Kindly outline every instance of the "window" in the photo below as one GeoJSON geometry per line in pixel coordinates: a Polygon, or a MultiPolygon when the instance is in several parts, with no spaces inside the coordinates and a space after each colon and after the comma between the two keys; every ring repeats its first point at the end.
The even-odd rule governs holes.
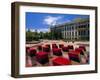
{"type": "Polygon", "coordinates": [[[72,32],[72,36],[74,36],[74,32],[72,32]]]}
{"type": "Polygon", "coordinates": [[[77,36],[77,32],[75,32],[76,37],[77,36]]]}
{"type": "Polygon", "coordinates": [[[74,30],[74,26],[72,26],[72,30],[74,30]]]}

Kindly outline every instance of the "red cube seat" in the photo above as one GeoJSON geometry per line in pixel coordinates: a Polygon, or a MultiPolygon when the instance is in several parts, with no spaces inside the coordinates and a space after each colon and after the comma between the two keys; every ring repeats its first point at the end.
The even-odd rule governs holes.
{"type": "Polygon", "coordinates": [[[39,46],[37,47],[40,52],[42,50],[42,46],[41,45],[37,45],[39,46]]]}
{"type": "Polygon", "coordinates": [[[52,48],[57,48],[59,47],[55,44],[52,44],[52,48]]]}
{"type": "Polygon", "coordinates": [[[36,55],[36,59],[40,64],[44,64],[48,62],[49,62],[48,53],[44,52],[40,51],[42,52],[38,52],[36,55]]]}
{"type": "Polygon", "coordinates": [[[28,51],[30,57],[31,57],[35,56],[37,51],[35,51],[37,50],[31,47],[28,51]]]}
{"type": "Polygon", "coordinates": [[[65,46],[63,44],[59,44],[59,48],[63,48],[65,46]]]}
{"type": "Polygon", "coordinates": [[[73,61],[80,62],[80,56],[79,58],[80,52],[78,51],[73,51],[75,50],[71,51],[68,53],[69,59],[73,61]]]}
{"type": "Polygon", "coordinates": [[[62,46],[62,50],[65,52],[68,52],[69,50],[69,48],[65,46],[63,48],[62,46]]]}
{"type": "Polygon", "coordinates": [[[84,55],[84,51],[83,53],[84,49],[82,48],[77,48],[74,50],[80,52],[80,54],[84,55]]]}
{"type": "Polygon", "coordinates": [[[50,48],[48,46],[44,46],[43,49],[44,52],[50,52],[50,48]]]}
{"type": "Polygon", "coordinates": [[[85,52],[86,50],[85,46],[81,46],[83,45],[79,46],[79,48],[83,48],[85,52]]]}
{"type": "Polygon", "coordinates": [[[49,44],[44,45],[50,48],[50,44],[49,44]]]}
{"type": "Polygon", "coordinates": [[[70,49],[74,49],[73,45],[68,45],[69,50],[70,49]]]}
{"type": "Polygon", "coordinates": [[[53,48],[52,50],[54,55],[58,56],[62,56],[62,53],[60,48],[53,48]]]}
{"type": "Polygon", "coordinates": [[[52,62],[54,66],[66,65],[70,65],[71,63],[71,61],[69,59],[61,57],[58,57],[54,59],[53,58],[52,62]]]}

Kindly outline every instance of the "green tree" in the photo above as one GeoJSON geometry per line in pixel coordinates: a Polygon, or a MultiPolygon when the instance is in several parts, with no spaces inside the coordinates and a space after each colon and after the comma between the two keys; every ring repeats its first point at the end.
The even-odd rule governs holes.
{"type": "Polygon", "coordinates": [[[33,39],[33,33],[29,31],[27,31],[26,34],[26,41],[32,41],[33,39]]]}

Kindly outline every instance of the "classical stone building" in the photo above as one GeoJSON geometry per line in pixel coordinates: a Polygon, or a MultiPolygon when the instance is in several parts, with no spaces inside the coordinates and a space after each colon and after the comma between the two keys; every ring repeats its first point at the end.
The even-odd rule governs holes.
{"type": "Polygon", "coordinates": [[[87,20],[82,20],[78,21],[68,22],[66,23],[53,26],[50,27],[50,28],[52,35],[52,39],[64,39],[73,41],[74,39],[74,41],[79,40],[84,40],[88,41],[89,39],[89,19],[85,19],[87,20]]]}

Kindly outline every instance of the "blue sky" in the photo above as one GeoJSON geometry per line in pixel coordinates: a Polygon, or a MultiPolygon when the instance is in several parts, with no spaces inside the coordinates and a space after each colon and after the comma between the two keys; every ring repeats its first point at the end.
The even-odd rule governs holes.
{"type": "Polygon", "coordinates": [[[82,15],[68,14],[60,14],[46,13],[38,13],[30,12],[26,12],[26,17],[25,15],[26,19],[26,29],[31,29],[29,30],[35,31],[33,30],[41,31],[45,32],[48,31],[49,27],[52,25],[61,24],[67,22],[69,22],[77,18],[89,18],[89,16],[87,15],[82,15]]]}

